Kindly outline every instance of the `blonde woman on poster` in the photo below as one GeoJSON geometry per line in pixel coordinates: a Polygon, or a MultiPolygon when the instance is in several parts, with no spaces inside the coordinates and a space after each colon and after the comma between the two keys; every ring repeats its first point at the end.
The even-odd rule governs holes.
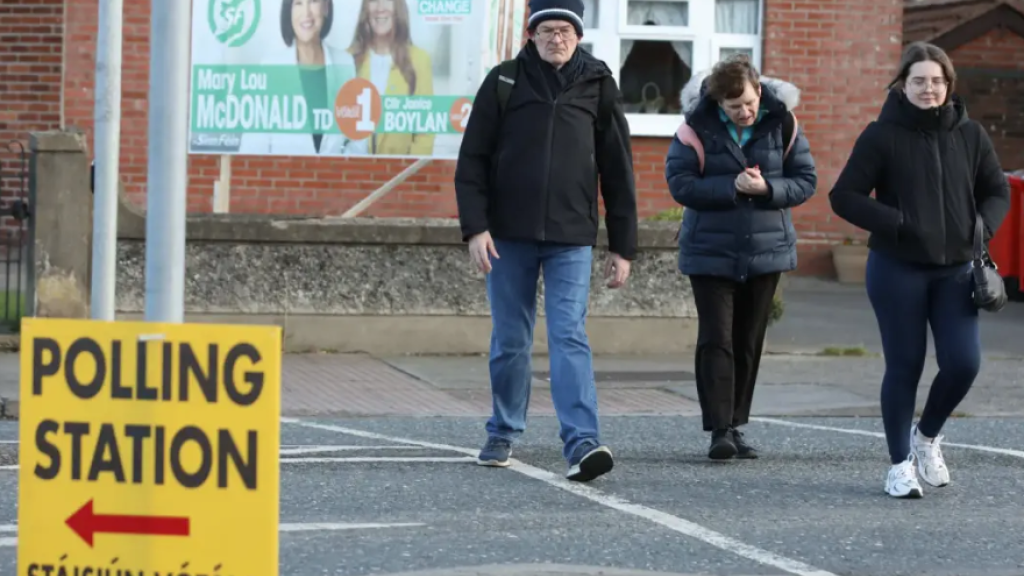
{"type": "MultiPolygon", "coordinates": [[[[261,63],[268,65],[296,65],[295,82],[302,84],[300,92],[305,99],[311,114],[313,110],[333,110],[335,96],[342,85],[354,76],[355,65],[350,55],[323,42],[331,30],[334,19],[334,0],[281,0],[280,31],[285,50],[272,50],[261,63]]],[[[366,154],[366,141],[352,141],[339,132],[333,121],[331,128],[318,134],[273,133],[247,134],[244,138],[258,140],[246,146],[246,153],[257,154],[311,156],[333,156],[366,154]]]]}
{"type": "MultiPolygon", "coordinates": [[[[432,62],[429,54],[412,43],[410,33],[410,12],[406,0],[362,0],[353,40],[348,51],[354,59],[358,77],[366,79],[373,83],[380,95],[401,96],[433,96],[432,62]]],[[[400,155],[431,156],[433,152],[434,134],[388,134],[376,134],[368,140],[370,153],[377,155],[400,155]]]]}

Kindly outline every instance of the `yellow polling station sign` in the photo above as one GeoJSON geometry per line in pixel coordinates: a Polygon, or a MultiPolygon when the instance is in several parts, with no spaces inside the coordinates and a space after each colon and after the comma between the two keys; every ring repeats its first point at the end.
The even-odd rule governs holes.
{"type": "Polygon", "coordinates": [[[229,576],[274,576],[278,575],[279,469],[281,395],[281,329],[275,327],[25,318],[22,322],[18,523],[18,576],[76,576],[182,574],[229,576]]]}

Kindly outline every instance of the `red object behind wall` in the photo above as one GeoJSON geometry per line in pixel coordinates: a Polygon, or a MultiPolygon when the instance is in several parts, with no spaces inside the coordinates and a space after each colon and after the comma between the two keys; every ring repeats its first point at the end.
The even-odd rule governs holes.
{"type": "Polygon", "coordinates": [[[1019,290],[1024,287],[1024,177],[1016,176],[1008,176],[1011,190],[1011,206],[1006,218],[989,243],[989,250],[992,258],[998,266],[1000,274],[1007,282],[1007,286],[1013,298],[1013,292],[1017,292],[1016,296],[1020,296],[1019,290]]]}

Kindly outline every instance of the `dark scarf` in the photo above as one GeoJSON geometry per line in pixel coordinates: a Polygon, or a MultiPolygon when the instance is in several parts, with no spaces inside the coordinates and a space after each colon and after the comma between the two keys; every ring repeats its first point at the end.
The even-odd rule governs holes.
{"type": "Polygon", "coordinates": [[[581,47],[577,46],[576,50],[571,58],[559,71],[559,75],[566,86],[577,80],[582,75],[584,68],[584,60],[581,47]]]}
{"type": "Polygon", "coordinates": [[[568,62],[560,70],[542,59],[535,44],[531,41],[527,43],[526,49],[531,57],[541,70],[550,94],[553,99],[572,83],[579,79],[585,68],[585,62],[581,52],[582,48],[578,47],[568,62]]]}

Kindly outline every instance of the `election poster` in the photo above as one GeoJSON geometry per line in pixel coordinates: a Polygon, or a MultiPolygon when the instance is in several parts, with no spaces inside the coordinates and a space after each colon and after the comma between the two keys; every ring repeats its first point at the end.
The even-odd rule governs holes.
{"type": "Polygon", "coordinates": [[[525,9],[525,0],[193,0],[189,145],[190,154],[278,156],[375,157],[456,159],[476,92],[488,70],[517,51],[525,9]]]}

